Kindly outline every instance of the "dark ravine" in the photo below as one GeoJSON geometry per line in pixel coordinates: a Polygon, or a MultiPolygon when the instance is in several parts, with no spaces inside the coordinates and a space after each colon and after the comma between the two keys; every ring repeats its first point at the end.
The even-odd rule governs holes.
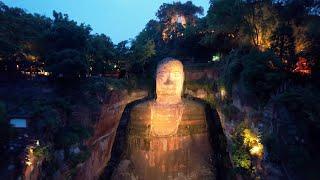
{"type": "MultiPolygon", "coordinates": [[[[213,161],[214,166],[216,179],[233,179],[233,176],[231,172],[231,163],[227,149],[226,137],[225,137],[217,111],[211,107],[209,103],[204,100],[192,98],[192,100],[202,104],[205,108],[205,112],[207,121],[208,132],[210,143],[214,152],[213,158],[214,162],[213,161]]],[[[136,105],[140,103],[150,99],[145,98],[140,100],[135,101],[127,105],[122,115],[117,131],[114,143],[112,148],[111,157],[100,178],[101,179],[111,179],[112,176],[115,170],[118,166],[125,152],[124,152],[127,146],[128,125],[130,121],[130,110],[136,105]]]]}

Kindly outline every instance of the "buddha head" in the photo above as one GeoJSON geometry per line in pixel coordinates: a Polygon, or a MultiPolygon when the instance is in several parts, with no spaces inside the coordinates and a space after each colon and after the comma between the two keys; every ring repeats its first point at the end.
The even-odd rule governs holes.
{"type": "Polygon", "coordinates": [[[184,77],[183,64],[178,60],[171,58],[164,58],[158,65],[156,73],[156,102],[162,104],[176,104],[181,102],[181,98],[183,87],[184,77]]]}

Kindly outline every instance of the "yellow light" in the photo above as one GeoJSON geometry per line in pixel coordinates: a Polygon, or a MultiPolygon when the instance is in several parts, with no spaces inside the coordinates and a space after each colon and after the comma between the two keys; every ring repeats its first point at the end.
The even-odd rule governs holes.
{"type": "Polygon", "coordinates": [[[173,59],[164,59],[158,66],[156,74],[156,99],[157,103],[162,104],[176,104],[181,102],[181,97],[183,88],[184,76],[183,66],[181,62],[177,60],[173,59]]]}
{"type": "Polygon", "coordinates": [[[183,88],[184,76],[183,66],[181,62],[172,58],[168,58],[159,63],[157,68],[156,79],[156,101],[151,104],[151,134],[155,136],[168,136],[173,135],[177,133],[178,127],[182,118],[183,110],[183,106],[181,98],[183,88]]]}
{"type": "Polygon", "coordinates": [[[253,146],[250,150],[250,154],[254,156],[261,157],[263,156],[263,145],[261,143],[257,143],[259,144],[253,146]]]}
{"type": "Polygon", "coordinates": [[[223,86],[220,90],[220,94],[222,99],[224,99],[226,95],[226,91],[224,87],[223,86]]]}
{"type": "Polygon", "coordinates": [[[263,146],[260,141],[260,138],[254,132],[249,129],[244,129],[243,134],[242,134],[244,139],[243,140],[244,145],[245,145],[250,148],[250,153],[252,156],[256,156],[260,158],[263,156],[263,146]]]}
{"type": "Polygon", "coordinates": [[[36,140],[36,145],[39,146],[40,146],[40,144],[39,140],[36,140]]]}
{"type": "Polygon", "coordinates": [[[32,164],[33,163],[29,160],[28,160],[25,162],[27,166],[31,166],[32,164]]]}

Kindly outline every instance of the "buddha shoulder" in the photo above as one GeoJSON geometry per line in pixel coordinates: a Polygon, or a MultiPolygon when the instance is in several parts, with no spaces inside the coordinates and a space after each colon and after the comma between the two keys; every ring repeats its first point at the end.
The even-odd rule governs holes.
{"type": "Polygon", "coordinates": [[[206,118],[205,112],[205,108],[202,104],[192,100],[184,99],[183,100],[184,108],[183,119],[184,121],[189,120],[205,120],[206,118]]]}

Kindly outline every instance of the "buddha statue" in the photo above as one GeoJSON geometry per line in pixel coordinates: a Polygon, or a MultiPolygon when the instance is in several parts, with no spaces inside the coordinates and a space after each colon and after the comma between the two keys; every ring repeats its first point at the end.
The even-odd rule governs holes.
{"type": "Polygon", "coordinates": [[[144,102],[133,107],[130,114],[130,121],[128,126],[127,143],[127,148],[123,157],[113,175],[113,179],[187,179],[212,179],[214,176],[211,158],[213,152],[212,151],[207,132],[205,111],[203,105],[187,99],[182,98],[184,78],[184,73],[183,64],[178,60],[171,58],[167,58],[158,63],[156,74],[156,95],[155,99],[144,102]]]}

